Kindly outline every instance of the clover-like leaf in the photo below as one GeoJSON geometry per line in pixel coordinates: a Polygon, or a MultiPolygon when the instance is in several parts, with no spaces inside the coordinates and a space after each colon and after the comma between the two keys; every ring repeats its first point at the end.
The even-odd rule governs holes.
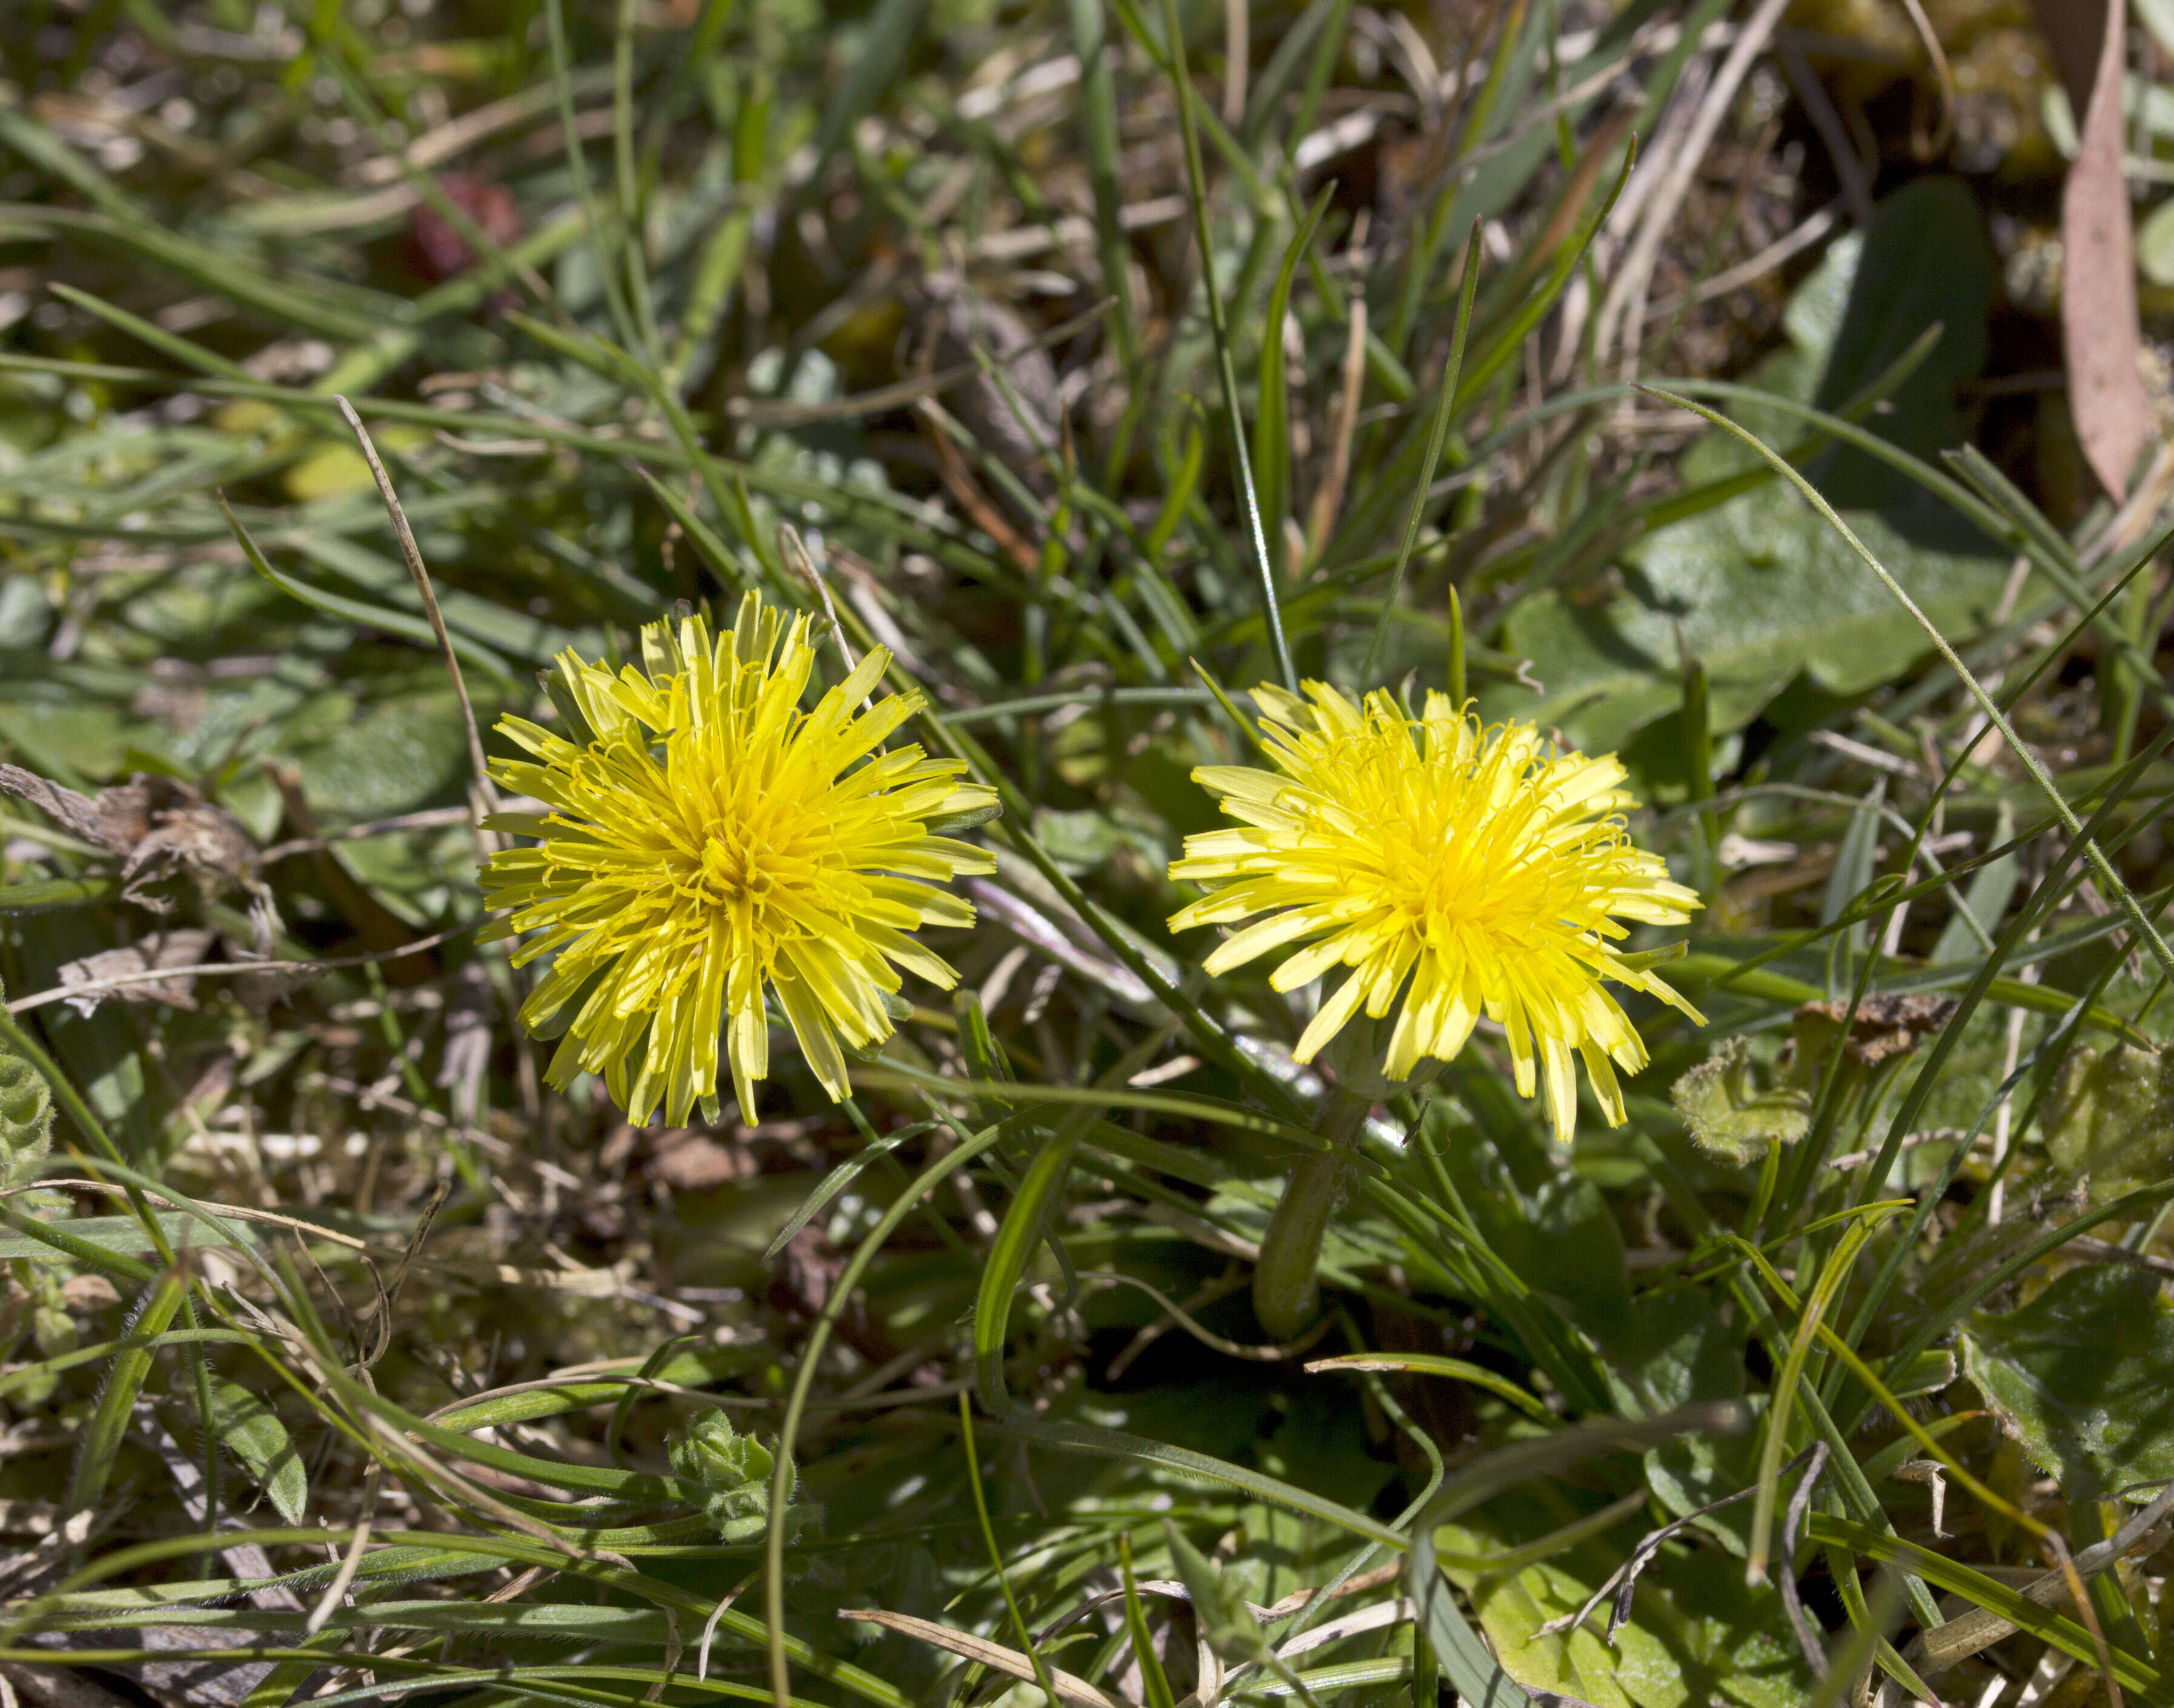
{"type": "Polygon", "coordinates": [[[1717,1055],[1688,1070],[1671,1089],[1671,1100],[1694,1139],[1705,1151],[1739,1165],[1757,1161],[1775,1144],[1792,1143],[1803,1137],[1809,1125],[1811,1100],[1806,1091],[1791,1084],[1766,1089],[1758,1083],[1745,1042],[1741,1037],[1728,1039],[1717,1055]]]}

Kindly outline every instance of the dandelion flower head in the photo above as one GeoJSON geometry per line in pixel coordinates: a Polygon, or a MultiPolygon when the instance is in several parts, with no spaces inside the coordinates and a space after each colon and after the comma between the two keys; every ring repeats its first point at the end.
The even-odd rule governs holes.
{"type": "Polygon", "coordinates": [[[581,1070],[598,1073],[630,1119],[645,1122],[661,1101],[676,1126],[697,1105],[716,1119],[721,1037],[743,1119],[754,1123],[757,1086],[769,1071],[765,991],[773,993],[815,1076],[835,1098],[849,1091],[846,1055],[890,1037],[903,967],[949,989],[955,972],[911,934],[922,925],[971,926],[972,905],[938,887],[956,875],[995,869],[983,851],[932,832],[993,815],[992,792],[958,780],[963,765],[883,743],[924,704],[917,693],[863,704],[890,662],[878,647],[807,711],[800,704],[816,660],[806,617],[786,619],[749,596],[732,629],[715,636],[700,615],[649,625],[641,634],[642,668],[612,672],[567,651],[558,659],[561,707],[586,724],[575,741],[510,716],[498,728],[534,758],[495,764],[496,781],[547,803],[549,812],[493,821],[538,841],[492,855],[481,879],[500,937],[528,932],[516,962],[550,955],[552,965],[522,1007],[522,1020],[541,1036],[565,1033],[547,1077],[562,1089],[581,1070]]]}
{"type": "Polygon", "coordinates": [[[1170,919],[1172,929],[1245,922],[1206,959],[1206,971],[1219,975],[1291,943],[1305,944],[1275,969],[1272,987],[1289,992],[1340,966],[1349,970],[1306,1029],[1294,1055],[1306,1062],[1360,1012],[1382,1021],[1403,994],[1382,1068],[1390,1079],[1406,1079],[1423,1058],[1453,1059],[1483,1013],[1503,1027],[1520,1094],[1530,1098],[1543,1082],[1555,1136],[1567,1140],[1576,1120],[1575,1053],[1612,1125],[1625,1118],[1614,1066],[1635,1073],[1648,1060],[1641,1040],[1603,980],[1645,992],[1701,1019],[1671,987],[1619,952],[1628,922],[1677,924],[1699,905],[1693,892],[1668,880],[1663,862],[1631,844],[1619,811],[1631,803],[1618,760],[1558,751],[1527,723],[1484,727],[1443,694],[1430,693],[1417,721],[1379,690],[1356,705],[1331,685],[1309,681],[1303,698],[1267,684],[1255,690],[1272,770],[1207,765],[1192,775],[1240,824],[1191,836],[1170,875],[1217,886],[1170,919]]]}

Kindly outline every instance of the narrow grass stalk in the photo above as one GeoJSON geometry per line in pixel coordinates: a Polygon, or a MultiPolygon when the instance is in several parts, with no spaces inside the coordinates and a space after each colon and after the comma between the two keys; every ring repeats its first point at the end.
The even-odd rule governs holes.
{"type": "Polygon", "coordinates": [[[1206,178],[1199,139],[1196,97],[1184,60],[1182,27],[1176,0],[1163,0],[1166,65],[1178,105],[1203,296],[1209,317],[1237,485],[1259,579],[1263,613],[1279,673],[1288,690],[1297,692],[1298,677],[1283,624],[1279,591],[1251,461],[1226,313],[1217,281],[1206,178]]]}
{"type": "MultiPolygon", "coordinates": [[[[1449,350],[1438,385],[1438,394],[1418,478],[1414,484],[1394,567],[1359,678],[1362,689],[1374,683],[1392,613],[1397,606],[1428,503],[1434,475],[1444,448],[1458,397],[1459,381],[1472,320],[1479,269],[1481,237],[1476,226],[1466,245],[1457,309],[1449,350]]],[[[1460,656],[1455,667],[1461,677],[1463,664],[1460,656]]]]}
{"type": "Polygon", "coordinates": [[[1025,1619],[1004,1566],[991,1521],[976,1446],[970,1395],[962,1391],[958,1397],[962,1449],[977,1520],[992,1570],[1004,1601],[1019,1648],[1027,1657],[1051,1708],[1063,1708],[1055,1684],[1025,1619]]]}

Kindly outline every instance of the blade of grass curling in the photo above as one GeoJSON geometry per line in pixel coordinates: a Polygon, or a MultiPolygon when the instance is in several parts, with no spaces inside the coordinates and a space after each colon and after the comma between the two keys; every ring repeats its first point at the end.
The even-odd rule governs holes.
{"type": "MultiPolygon", "coordinates": [[[[1429,491],[1446,442],[1458,392],[1461,371],[1471,324],[1478,282],[1481,238],[1476,225],[1465,246],[1458,305],[1449,350],[1438,385],[1438,396],[1418,479],[1414,486],[1396,562],[1359,678],[1361,689],[1374,683],[1393,609],[1398,601],[1428,502],[1429,491]]],[[[1461,677],[1463,664],[1460,657],[1456,668],[1461,677]]]]}
{"type": "MultiPolygon", "coordinates": [[[[1878,1525],[1890,1535],[1895,1528],[1841,1432],[1815,1388],[1798,1387],[1805,1412],[1831,1451],[1831,1462],[1843,1500],[1863,1522],[1878,1525]]],[[[1759,1285],[1739,1267],[1730,1275],[1726,1285],[1764,1342],[1776,1369],[1787,1361],[1789,1338],[1759,1285]]],[[[1938,1604],[1923,1580],[1912,1575],[1904,1583],[1915,1617],[1928,1627],[1941,1621],[1938,1604]]],[[[1672,1201],[1681,1210],[1684,1202],[1672,1194],[1672,1201]]]]}
{"type": "MultiPolygon", "coordinates": [[[[1824,1320],[1818,1296],[1845,1253],[1838,1247],[1836,1261],[1823,1275],[1800,1324],[1798,1339],[1806,1339],[1806,1327],[1836,1356],[1844,1368],[1863,1384],[1873,1400],[1892,1413],[1914,1443],[1978,1499],[2009,1522],[2047,1542],[2054,1533],[2045,1525],[1993,1492],[1940,1446],[1936,1436],[1907,1411],[1904,1404],[1824,1320]]],[[[1797,1296],[1765,1255],[1735,1235],[1724,1234],[1723,1238],[1740,1248],[1778,1297],[1793,1308],[1798,1305],[1797,1296]]],[[[1861,1235],[1870,1233],[1872,1222],[1861,1219],[1850,1231],[1861,1235]]],[[[1888,1213],[1899,1213],[1903,1206],[1896,1205],[1888,1213]]]]}
{"type": "Polygon", "coordinates": [[[1019,1647],[1025,1655],[1051,1708],[1063,1708],[1052,1679],[1025,1621],[1004,1566],[990,1517],[975,1440],[971,1397],[963,1391],[958,1395],[960,1434],[968,1481],[981,1532],[1019,1647]]]}
{"type": "MultiPolygon", "coordinates": [[[[1892,1165],[1909,1127],[1918,1116],[1937,1087],[1939,1073],[1960,1042],[1965,1025],[1995,981],[1993,976],[2025,937],[2058,906],[2074,884],[2068,877],[2079,847],[2093,846],[2096,832],[2127,795],[2126,786],[2113,790],[2085,824],[2082,835],[2069,841],[1980,965],[1951,1018],[1921,1065],[1873,1164],[1858,1188],[1860,1197],[1869,1193],[1892,1165]]],[[[1859,1308],[1858,1327],[1868,1323],[1877,1297],[1859,1308]]],[[[2174,727],[2169,727],[2155,743],[2155,750],[2174,743],[2174,727]]],[[[2086,1013],[2096,1005],[2086,997],[2086,1013]]],[[[2150,749],[2140,759],[2156,757],[2150,749]]]]}
{"type": "Polygon", "coordinates": [[[1439,1354],[1371,1352],[1337,1355],[1311,1361],[1303,1367],[1310,1374],[1341,1370],[1397,1370],[1438,1376],[1467,1382],[1504,1398],[1544,1425],[1553,1426],[1558,1420],[1536,1397],[1501,1375],[1462,1359],[1439,1354]]]}
{"type": "MultiPolygon", "coordinates": [[[[2002,965],[2022,939],[2058,905],[2069,886],[2058,881],[2074,862],[2077,846],[2072,840],[1998,938],[1956,1013],[1936,1040],[1897,1113],[1861,1192],[1868,1192],[1898,1155],[1903,1135],[1922,1112],[1937,1087],[1939,1071],[1958,1043],[1965,1024],[1975,1007],[1981,981],[1989,995],[1993,981],[1985,976],[2002,965]]],[[[1928,1195],[1919,1205],[1909,1237],[1889,1254],[1875,1286],[1861,1304],[1847,1338],[1852,1347],[1860,1341],[1899,1270],[1905,1254],[1928,1219],[1938,1195],[1928,1195]]],[[[2064,1013],[2056,1028],[2031,1055],[2032,1062],[2063,1033],[2071,1035],[2096,1005],[2094,1000],[2118,964],[2118,958],[2109,961],[2096,986],[2064,1013]]],[[[2094,830],[2128,790],[2112,791],[2085,828],[2094,830]]],[[[2020,1068],[1981,1114],[1980,1128],[1999,1100],[2010,1095],[2020,1068]]],[[[2174,743],[2172,727],[2132,765],[2155,756],[2155,750],[2174,743]]],[[[1950,1175],[1967,1150],[1967,1144],[1950,1159],[1950,1175]]]]}
{"type": "Polygon", "coordinates": [[[1810,503],[1922,629],[2024,766],[2069,835],[2082,840],[2084,857],[2101,888],[2128,917],[2136,936],[2170,977],[2174,977],[2174,953],[2140,908],[2134,895],[2094,841],[2084,837],[2082,826],[2038,759],[2018,735],[2003,711],[1935,625],[1808,479],[1756,436],[1719,413],[1685,397],[1649,386],[1640,387],[1651,395],[1684,408],[1721,428],[1764,458],[1810,503]]]}
{"type": "Polygon", "coordinates": [[[1407,1546],[1403,1534],[1371,1516],[1251,1468],[1125,1432],[1067,1420],[1034,1418],[1023,1413],[985,1423],[984,1432],[1036,1446],[1170,1469],[1199,1481],[1236,1489],[1263,1502],[1322,1522],[1399,1553],[1407,1546]]]}
{"type": "MultiPolygon", "coordinates": [[[[1011,1309],[1025,1270],[1046,1237],[1056,1243],[1051,1230],[1080,1141],[1102,1116],[1105,1105],[1088,1100],[1071,1107],[1030,1163],[982,1263],[971,1326],[976,1386],[985,1406],[995,1417],[1007,1416],[1013,1408],[1003,1367],[1011,1309]]],[[[1098,1078],[1097,1090],[1122,1088],[1162,1049],[1174,1023],[1166,1022],[1138,1043],[1098,1078]]]]}
{"type": "Polygon", "coordinates": [[[779,1427],[770,1489],[770,1519],[765,1538],[765,1630],[771,1698],[777,1708],[790,1708],[792,1700],[784,1606],[785,1531],[780,1522],[791,1492],[792,1446],[823,1353],[840,1315],[881,1247],[912,1213],[926,1194],[1003,1140],[1013,1120],[988,1126],[929,1165],[895,1201],[866,1235],[839,1276],[809,1332],[779,1427]]]}
{"type": "Polygon", "coordinates": [[[1298,693],[1298,677],[1283,624],[1274,563],[1268,549],[1247,441],[1225,311],[1219,289],[1194,91],[1185,64],[1182,29],[1176,0],[1162,0],[1167,59],[1164,68],[1171,79],[1178,106],[1203,292],[1209,313],[1239,492],[1259,576],[1263,613],[1280,678],[1288,691],[1298,693]]]}
{"type": "MultiPolygon", "coordinates": [[[[1842,1498],[1861,1521],[1893,1534],[1893,1526],[1847,1442],[1815,1391],[1806,1390],[1804,1397],[1806,1411],[1827,1445],[1842,1498]]],[[[1645,1157],[1664,1190],[1669,1204],[1701,1244],[1715,1241],[1722,1234],[1708,1208],[1690,1187],[1665,1146],[1649,1135],[1643,1149],[1645,1157]]],[[[1787,1338],[1763,1290],[1743,1273],[1741,1264],[1731,1264],[1725,1284],[1766,1347],[1771,1363],[1779,1368],[1787,1338]]],[[[1941,1622],[1938,1604],[1922,1580],[1912,1576],[1904,1585],[1916,1616],[1928,1628],[1941,1622]]]]}
{"type": "Polygon", "coordinates": [[[1279,586],[1289,574],[1284,524],[1290,505],[1290,445],[1288,417],[1287,358],[1284,335],[1290,296],[1300,260],[1309,250],[1334,193],[1334,184],[1323,186],[1284,255],[1271,296],[1263,325],[1257,381],[1253,460],[1258,482],[1259,502],[1267,529],[1274,579],[1279,586]]]}

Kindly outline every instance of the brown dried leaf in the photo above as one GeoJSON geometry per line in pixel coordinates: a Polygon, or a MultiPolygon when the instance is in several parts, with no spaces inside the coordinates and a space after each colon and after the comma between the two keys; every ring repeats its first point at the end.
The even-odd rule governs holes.
{"type": "Polygon", "coordinates": [[[216,880],[219,888],[253,880],[257,868],[257,850],[244,829],[230,813],[208,803],[194,803],[156,811],[153,825],[130,850],[122,870],[132,894],[136,887],[176,870],[185,870],[216,880]]]}
{"type": "MultiPolygon", "coordinates": [[[[1954,999],[1923,993],[1871,993],[1858,1004],[1842,1045],[1849,1060],[1868,1068],[1913,1048],[1921,1037],[1940,1030],[1954,1015],[1957,1006],[1954,999]]],[[[1799,1022],[1824,1021],[1831,1028],[1840,1028],[1849,1005],[1840,999],[1804,1003],[1796,1011],[1799,1022]]],[[[1823,1059],[1825,1051],[1810,1052],[1823,1059]]]]}
{"type": "Polygon", "coordinates": [[[215,936],[209,929],[192,927],[151,934],[134,944],[64,964],[57,970],[61,986],[86,992],[62,999],[86,1019],[94,1013],[100,1002],[110,999],[134,1003],[156,1002],[186,1009],[194,1009],[193,976],[181,975],[170,979],[144,980],[103,989],[105,981],[162,969],[192,967],[203,962],[215,936]]]}
{"type": "Polygon", "coordinates": [[[204,801],[196,790],[174,779],[141,773],[89,798],[18,766],[0,765],[0,787],[38,808],[70,832],[122,858],[127,899],[160,911],[165,904],[146,893],[149,886],[181,871],[207,879],[220,891],[235,884],[256,888],[259,862],[256,845],[234,815],[204,801]]]}
{"type": "MultiPolygon", "coordinates": [[[[1037,1682],[1036,1670],[1027,1655],[971,1634],[954,1630],[936,1622],[906,1614],[877,1609],[842,1609],[838,1618],[882,1625],[979,1663],[1026,1684],[1037,1682]]],[[[1072,1708],[1131,1708],[1129,1705],[1062,1668],[1048,1667],[1049,1680],[1059,1701],[1072,1708]]]]}
{"type": "Polygon", "coordinates": [[[2139,363],[2141,352],[2129,197],[2124,173],[2121,92],[2126,7],[2123,0],[2036,0],[2035,8],[2079,118],[2079,150],[2068,171],[2062,205],[2063,342],[2073,417],[2088,462],[2109,495],[2122,500],[2149,431],[2149,403],[2139,363]]]}
{"type": "Polygon", "coordinates": [[[111,846],[104,837],[95,803],[88,797],[13,765],[0,765],[0,788],[32,804],[74,835],[104,847],[111,846]]]}

